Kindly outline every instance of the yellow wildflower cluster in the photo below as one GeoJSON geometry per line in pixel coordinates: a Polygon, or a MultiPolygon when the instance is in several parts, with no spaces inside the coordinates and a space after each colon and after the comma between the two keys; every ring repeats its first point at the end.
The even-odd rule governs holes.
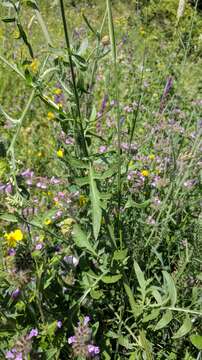
{"type": "Polygon", "coordinates": [[[63,92],[62,91],[60,88],[56,88],[54,91],[54,94],[59,95],[63,92]]]}
{"type": "Polygon", "coordinates": [[[5,238],[9,247],[14,248],[18,242],[23,240],[23,234],[21,230],[19,229],[17,229],[9,233],[7,233],[5,234],[5,238]]]}
{"type": "Polygon", "coordinates": [[[141,171],[142,176],[147,177],[148,177],[150,173],[149,172],[149,171],[145,169],[141,171]]]}
{"type": "Polygon", "coordinates": [[[38,71],[39,65],[39,61],[37,59],[33,59],[33,60],[29,66],[32,72],[35,73],[38,71]]]}
{"type": "Polygon", "coordinates": [[[63,149],[59,149],[57,152],[57,156],[60,158],[63,158],[64,156],[64,150],[63,149]]]}
{"type": "Polygon", "coordinates": [[[53,120],[55,117],[54,113],[50,111],[49,111],[47,115],[47,119],[49,120],[53,120]]]}
{"type": "Polygon", "coordinates": [[[46,225],[50,225],[52,223],[51,219],[48,218],[44,220],[44,224],[46,225]]]}

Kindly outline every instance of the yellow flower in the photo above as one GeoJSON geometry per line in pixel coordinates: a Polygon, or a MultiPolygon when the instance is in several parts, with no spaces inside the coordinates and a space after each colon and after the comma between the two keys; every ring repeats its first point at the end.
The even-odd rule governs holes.
{"type": "Polygon", "coordinates": [[[87,203],[87,199],[84,195],[80,195],[79,200],[79,206],[82,207],[87,203]]]}
{"type": "Polygon", "coordinates": [[[50,111],[51,112],[48,112],[47,116],[48,120],[53,120],[55,118],[54,113],[50,111]]]}
{"type": "Polygon", "coordinates": [[[23,237],[23,234],[21,230],[19,229],[17,229],[9,233],[4,234],[7,241],[8,246],[11,247],[16,247],[17,242],[22,241],[23,237]]]}
{"type": "Polygon", "coordinates": [[[154,160],[155,159],[155,155],[154,154],[150,154],[149,157],[150,160],[154,160]]]}
{"type": "Polygon", "coordinates": [[[60,158],[63,158],[64,156],[64,150],[63,149],[59,149],[57,152],[57,156],[60,158]]]}
{"type": "Polygon", "coordinates": [[[51,219],[45,219],[44,222],[45,225],[50,225],[52,223],[51,219]]]}
{"type": "Polygon", "coordinates": [[[54,90],[54,94],[59,95],[63,92],[62,91],[60,88],[58,88],[54,90]]]}
{"type": "Polygon", "coordinates": [[[147,170],[142,170],[141,172],[142,176],[147,177],[149,176],[149,171],[147,170]]]}
{"type": "Polygon", "coordinates": [[[39,61],[37,59],[33,59],[32,63],[29,65],[33,73],[36,73],[38,70],[39,65],[39,61]]]}

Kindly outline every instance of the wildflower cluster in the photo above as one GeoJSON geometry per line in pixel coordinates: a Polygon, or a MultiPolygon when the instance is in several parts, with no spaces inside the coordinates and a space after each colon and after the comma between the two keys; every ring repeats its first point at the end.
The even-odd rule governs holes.
{"type": "Polygon", "coordinates": [[[94,345],[91,341],[92,334],[92,330],[90,329],[88,324],[90,320],[91,319],[87,316],[82,320],[84,321],[80,321],[74,331],[74,335],[68,338],[68,343],[72,346],[73,356],[76,357],[80,356],[89,359],[94,357],[100,353],[100,351],[99,347],[94,345]]]}

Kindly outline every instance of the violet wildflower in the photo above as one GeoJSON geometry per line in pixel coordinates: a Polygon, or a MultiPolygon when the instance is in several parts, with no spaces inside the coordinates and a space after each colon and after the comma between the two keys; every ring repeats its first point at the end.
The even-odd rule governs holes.
{"type": "Polygon", "coordinates": [[[38,335],[38,329],[34,328],[33,328],[27,336],[27,338],[26,336],[27,340],[29,340],[33,338],[33,337],[37,337],[38,335]]]}
{"type": "Polygon", "coordinates": [[[91,358],[100,353],[100,351],[99,347],[92,344],[91,339],[92,335],[92,331],[89,327],[90,318],[91,317],[87,316],[83,319],[84,320],[79,322],[74,334],[75,335],[68,338],[68,342],[72,347],[73,353],[75,357],[81,356],[82,357],[87,358],[91,358]]]}
{"type": "Polygon", "coordinates": [[[14,299],[14,300],[18,298],[20,296],[21,292],[19,288],[18,288],[14,290],[11,295],[12,299],[14,299]]]}
{"type": "Polygon", "coordinates": [[[41,250],[43,248],[43,244],[41,243],[37,243],[35,247],[35,250],[41,250]]]}
{"type": "Polygon", "coordinates": [[[13,248],[10,248],[8,251],[8,256],[15,256],[16,252],[17,251],[13,248]]]}
{"type": "Polygon", "coordinates": [[[71,344],[76,343],[77,339],[76,341],[76,336],[72,336],[68,338],[68,344],[71,344]]]}
{"type": "Polygon", "coordinates": [[[89,346],[88,344],[88,349],[89,355],[94,356],[100,353],[100,350],[98,346],[95,346],[91,344],[89,346]]]}
{"type": "Polygon", "coordinates": [[[10,193],[8,194],[12,193],[12,185],[10,184],[8,184],[5,189],[6,193],[10,193]]]}
{"type": "Polygon", "coordinates": [[[102,153],[101,154],[107,151],[107,147],[103,145],[101,146],[100,146],[98,151],[100,152],[98,153],[102,153]]]}
{"type": "Polygon", "coordinates": [[[62,328],[62,322],[63,321],[59,320],[57,322],[57,328],[60,328],[58,329],[62,328]]]}

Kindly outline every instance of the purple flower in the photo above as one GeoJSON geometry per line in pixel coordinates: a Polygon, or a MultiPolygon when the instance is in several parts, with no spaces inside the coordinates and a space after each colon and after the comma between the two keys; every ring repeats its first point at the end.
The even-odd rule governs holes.
{"type": "Polygon", "coordinates": [[[8,250],[8,256],[15,256],[16,252],[15,249],[11,248],[8,250]]]}
{"type": "Polygon", "coordinates": [[[5,192],[10,194],[12,191],[12,185],[11,184],[7,184],[7,186],[5,188],[5,192]]]}
{"type": "Polygon", "coordinates": [[[38,243],[37,245],[36,243],[35,250],[41,250],[43,248],[43,244],[42,243],[38,243]]]}
{"type": "Polygon", "coordinates": [[[24,171],[20,174],[24,177],[29,177],[27,178],[32,177],[33,177],[34,173],[34,172],[29,169],[28,169],[24,171]]]}
{"type": "Polygon", "coordinates": [[[17,353],[15,357],[15,360],[23,360],[23,356],[21,351],[20,353],[17,353]]]}
{"type": "Polygon", "coordinates": [[[60,329],[62,326],[62,322],[63,321],[59,320],[57,322],[57,327],[60,329]]]}
{"type": "Polygon", "coordinates": [[[11,351],[7,351],[5,355],[6,359],[22,360],[23,360],[23,356],[22,352],[17,352],[17,351],[14,347],[11,351]]]}
{"type": "Polygon", "coordinates": [[[98,153],[103,153],[107,151],[107,147],[103,145],[101,146],[100,146],[98,151],[100,152],[98,153]]]}
{"type": "Polygon", "coordinates": [[[14,359],[15,357],[15,356],[12,351],[7,351],[5,355],[6,359],[14,359]]]}
{"type": "Polygon", "coordinates": [[[38,336],[38,329],[32,329],[28,335],[27,336],[27,340],[29,340],[33,338],[34,337],[38,336]]]}
{"type": "Polygon", "coordinates": [[[76,342],[76,336],[72,336],[68,338],[68,344],[72,344],[76,342]]]}
{"type": "Polygon", "coordinates": [[[100,350],[98,346],[95,346],[91,344],[89,345],[88,346],[88,353],[92,356],[93,356],[100,353],[100,350]]]}
{"type": "Polygon", "coordinates": [[[12,292],[11,296],[13,299],[17,299],[21,293],[20,289],[18,288],[12,292]]]}
{"type": "Polygon", "coordinates": [[[85,316],[84,319],[84,323],[83,321],[84,326],[88,324],[90,321],[90,317],[89,316],[85,316]]]}

